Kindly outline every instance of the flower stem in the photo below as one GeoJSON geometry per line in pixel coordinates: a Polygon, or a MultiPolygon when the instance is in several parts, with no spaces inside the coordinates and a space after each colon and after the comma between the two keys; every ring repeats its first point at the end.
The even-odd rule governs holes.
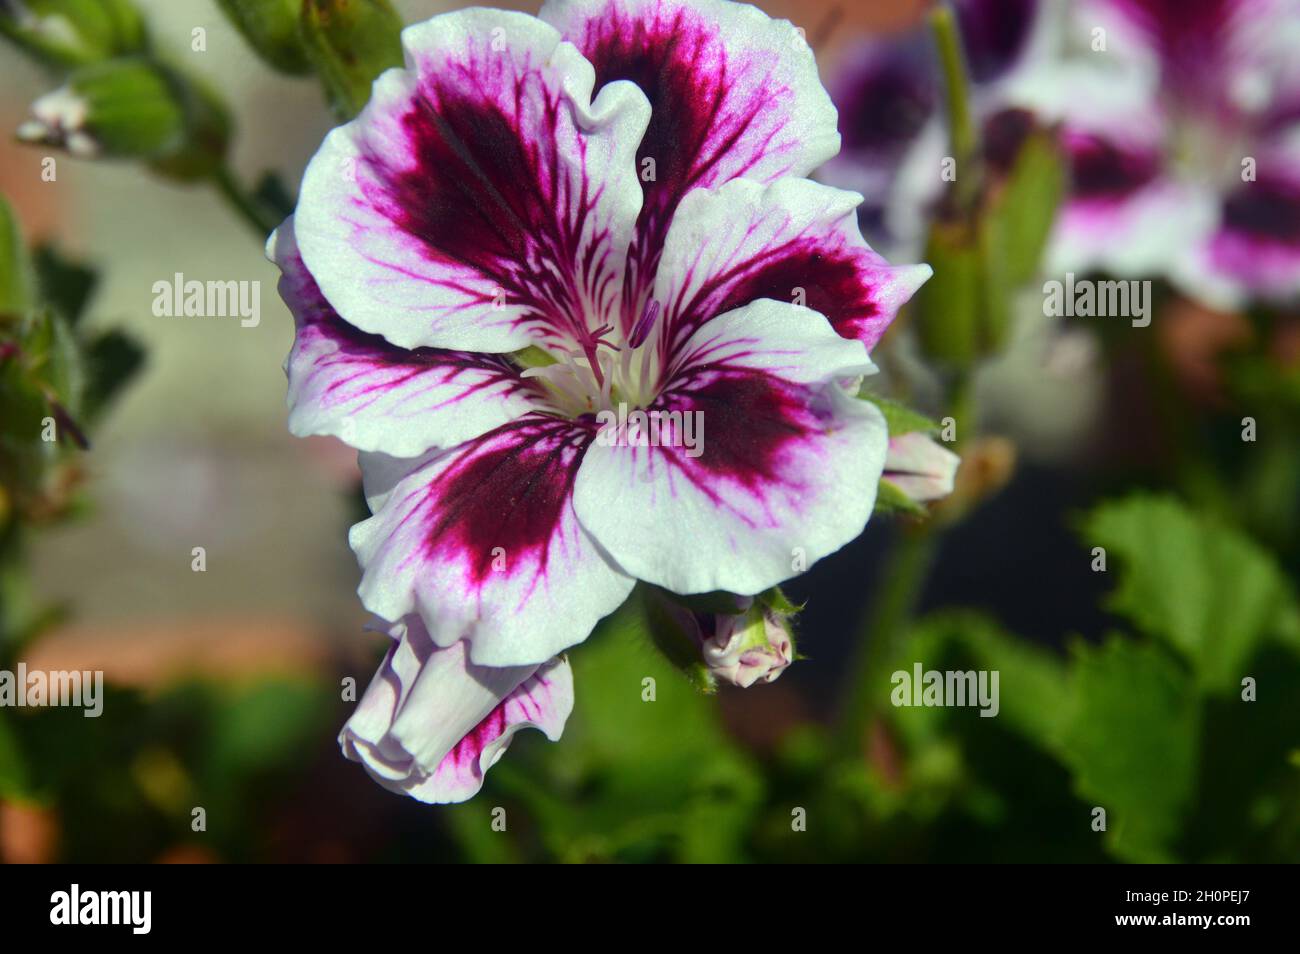
{"type": "MultiPolygon", "coordinates": [[[[942,518],[933,514],[923,523],[900,526],[898,538],[887,557],[888,563],[875,605],[864,617],[858,629],[855,655],[849,669],[850,675],[848,694],[841,716],[839,731],[840,748],[848,754],[862,751],[866,729],[885,698],[886,667],[893,662],[902,643],[927,579],[944,528],[961,514],[949,514],[942,518]]],[[[972,374],[963,368],[947,384],[947,404],[956,423],[954,449],[968,442],[975,426],[972,374]]]]}
{"type": "Polygon", "coordinates": [[[266,238],[278,223],[270,221],[265,209],[239,185],[228,165],[222,163],[213,174],[213,181],[226,202],[249,226],[262,239],[266,238]]]}
{"type": "Polygon", "coordinates": [[[970,209],[978,192],[978,143],[970,108],[967,74],[958,25],[951,5],[945,2],[936,6],[930,14],[930,25],[936,44],[944,84],[949,138],[956,165],[955,191],[958,207],[964,210],[970,209]]]}
{"type": "Polygon", "coordinates": [[[936,548],[936,538],[926,525],[900,528],[900,536],[888,556],[889,563],[874,607],[866,614],[857,634],[857,650],[850,666],[849,690],[840,725],[840,746],[847,752],[861,752],[865,731],[884,697],[884,670],[892,661],[904,637],[908,623],[919,600],[936,548]]]}

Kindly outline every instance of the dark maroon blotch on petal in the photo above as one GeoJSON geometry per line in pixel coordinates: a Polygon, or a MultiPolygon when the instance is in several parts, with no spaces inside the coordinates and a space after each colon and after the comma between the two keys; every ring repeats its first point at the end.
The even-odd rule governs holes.
{"type": "Polygon", "coordinates": [[[467,562],[473,579],[478,584],[494,572],[494,561],[500,554],[508,571],[518,565],[545,567],[552,541],[570,503],[574,479],[594,429],[570,422],[534,415],[491,432],[466,446],[454,463],[426,491],[437,499],[436,516],[425,532],[430,557],[467,562]]]}

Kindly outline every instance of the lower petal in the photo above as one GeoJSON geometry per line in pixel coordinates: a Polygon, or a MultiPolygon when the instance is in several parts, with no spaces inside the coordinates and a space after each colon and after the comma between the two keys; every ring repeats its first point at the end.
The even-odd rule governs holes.
{"type": "Polygon", "coordinates": [[[515,733],[522,728],[538,728],[553,742],[559,738],[573,704],[572,674],[566,659],[553,659],[541,666],[490,668],[471,664],[463,640],[439,649],[416,617],[391,628],[395,641],[350,720],[340,734],[340,744],[348,758],[360,762],[380,785],[430,803],[459,802],[473,796],[481,787],[486,772],[504,753],[515,733]]]}
{"type": "Polygon", "coordinates": [[[884,418],[872,404],[849,397],[839,382],[873,370],[861,343],[840,338],[821,316],[793,305],[763,299],[710,321],[686,345],[682,367],[652,408],[658,423],[636,431],[605,428],[583,462],[575,487],[574,504],[582,524],[629,574],[681,594],[723,590],[754,594],[796,574],[857,536],[870,516],[886,452],[887,436],[884,418]]]}
{"type": "Polygon", "coordinates": [[[385,492],[371,492],[382,504],[375,515],[352,528],[349,540],[364,570],[359,592],[366,608],[387,620],[418,612],[440,645],[466,638],[474,662],[494,666],[536,664],[585,639],[599,619],[616,609],[631,591],[633,581],[614,565],[577,522],[572,501],[574,479],[595,431],[591,425],[533,414],[456,448],[413,462],[414,469],[393,486],[389,458],[378,482],[385,492]]]}

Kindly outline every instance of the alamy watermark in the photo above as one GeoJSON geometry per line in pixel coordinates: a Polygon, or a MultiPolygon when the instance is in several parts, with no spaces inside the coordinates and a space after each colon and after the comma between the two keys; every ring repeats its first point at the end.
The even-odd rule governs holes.
{"type": "Polygon", "coordinates": [[[98,718],[103,712],[103,671],[57,671],[29,670],[25,663],[19,662],[16,672],[0,669],[0,707],[82,707],[86,718],[98,718]]]}
{"type": "Polygon", "coordinates": [[[210,317],[239,318],[241,327],[257,327],[260,323],[261,281],[257,280],[202,281],[185,279],[183,274],[178,272],[171,281],[161,280],[154,283],[152,289],[154,296],[152,311],[156,317],[210,317]]]}
{"type": "Polygon", "coordinates": [[[135,935],[150,934],[152,891],[104,891],[82,890],[79,884],[73,883],[68,891],[57,891],[51,894],[50,924],[58,926],[88,925],[92,926],[119,925],[130,926],[135,935]]]}
{"type": "Polygon", "coordinates": [[[701,457],[704,432],[703,411],[698,411],[628,409],[626,403],[620,402],[617,410],[605,409],[597,412],[596,421],[600,428],[596,440],[602,446],[683,447],[688,458],[701,457]]]}
{"type": "Polygon", "coordinates": [[[1150,280],[1110,280],[1104,281],[1076,280],[1073,272],[1067,272],[1064,281],[1050,280],[1044,283],[1044,314],[1049,317],[1117,317],[1130,318],[1133,327],[1145,327],[1150,325],[1152,297],[1150,280]]]}
{"type": "Polygon", "coordinates": [[[892,683],[891,702],[896,707],[923,706],[928,707],[979,706],[981,717],[996,717],[1000,709],[999,670],[948,671],[924,670],[921,663],[917,662],[910,673],[905,670],[895,671],[890,678],[892,683]]]}

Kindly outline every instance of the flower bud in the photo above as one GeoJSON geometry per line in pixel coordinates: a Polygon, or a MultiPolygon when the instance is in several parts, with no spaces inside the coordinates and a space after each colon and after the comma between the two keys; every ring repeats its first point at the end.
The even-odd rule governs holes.
{"type": "Polygon", "coordinates": [[[741,615],[713,615],[711,633],[707,626],[701,629],[701,648],[706,666],[715,677],[742,688],[747,688],[757,682],[769,683],[775,680],[794,659],[794,649],[787,619],[767,607],[755,605],[741,615]]]}
{"type": "Polygon", "coordinates": [[[914,431],[890,438],[882,478],[890,482],[912,501],[918,503],[935,500],[946,496],[952,492],[960,458],[922,431],[914,431]]]}
{"type": "Polygon", "coordinates": [[[28,53],[48,63],[64,67],[84,65],[127,54],[142,52],[148,43],[143,19],[131,0],[0,0],[0,31],[28,53]]]}
{"type": "Polygon", "coordinates": [[[400,38],[403,22],[388,0],[302,0],[301,33],[307,54],[320,76],[333,108],[341,118],[350,118],[359,112],[369,99],[373,80],[386,69],[402,65],[403,56],[400,38]]]}
{"type": "Polygon", "coordinates": [[[16,130],[20,140],[60,147],[79,158],[135,158],[153,161],[160,171],[185,179],[199,175],[222,157],[228,133],[225,118],[209,97],[157,64],[137,57],[92,64],[73,73],[66,85],[34,101],[31,118],[16,130]]]}
{"type": "Polygon", "coordinates": [[[299,29],[299,18],[303,0],[217,0],[226,15],[263,60],[279,71],[292,74],[310,73],[311,63],[306,54],[299,29]]]}
{"type": "Polygon", "coordinates": [[[84,158],[109,157],[155,157],[176,149],[183,140],[185,124],[183,111],[167,79],[156,69],[142,60],[125,60],[93,65],[74,73],[66,85],[37,99],[32,106],[33,118],[19,126],[18,138],[64,148],[73,155],[84,158]]]}
{"type": "Polygon", "coordinates": [[[657,644],[680,666],[710,689],[720,681],[746,689],[758,682],[773,682],[795,657],[788,615],[776,609],[767,601],[744,597],[731,597],[736,601],[735,612],[712,612],[689,608],[671,599],[662,600],[663,615],[655,633],[657,644]],[[665,640],[664,623],[670,623],[671,638],[665,640]]]}

